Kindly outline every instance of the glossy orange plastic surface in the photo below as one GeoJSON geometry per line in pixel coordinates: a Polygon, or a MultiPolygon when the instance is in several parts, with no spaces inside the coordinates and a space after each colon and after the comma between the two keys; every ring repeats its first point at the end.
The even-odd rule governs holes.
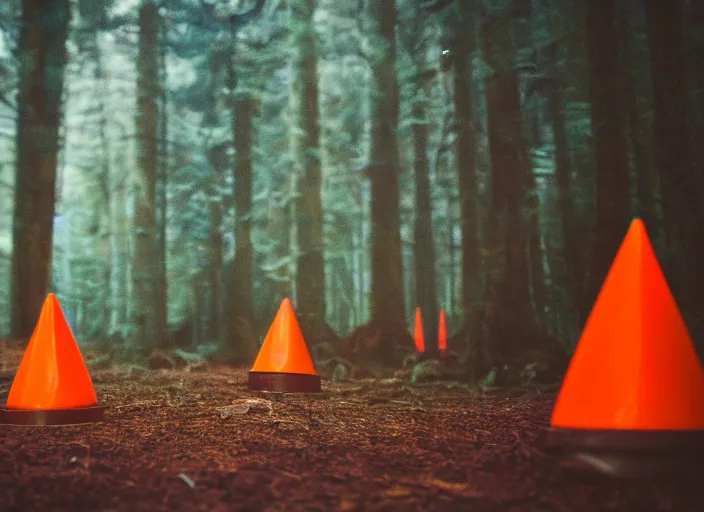
{"type": "Polygon", "coordinates": [[[636,218],[632,224],[607,276],[572,359],[553,412],[551,424],[555,427],[583,429],[692,430],[704,429],[704,371],[684,322],[661,269],[642,221],[636,218]]]}
{"type": "Polygon", "coordinates": [[[425,348],[424,339],[421,311],[419,307],[416,310],[415,316],[414,337],[416,348],[419,352],[424,352],[425,348]]]}
{"type": "Polygon", "coordinates": [[[306,343],[297,320],[290,299],[284,299],[270,328],[251,371],[255,372],[286,373],[313,375],[318,375],[312,360],[306,343]]]}
{"type": "Polygon", "coordinates": [[[49,294],[45,301],[37,324],[25,352],[9,393],[6,408],[11,409],[40,410],[77,408],[95,406],[97,399],[91,379],[75,339],[54,294],[49,294]]]}
{"type": "Polygon", "coordinates": [[[441,309],[439,314],[438,335],[438,350],[443,351],[447,349],[447,342],[446,321],[444,309],[441,309]]]}

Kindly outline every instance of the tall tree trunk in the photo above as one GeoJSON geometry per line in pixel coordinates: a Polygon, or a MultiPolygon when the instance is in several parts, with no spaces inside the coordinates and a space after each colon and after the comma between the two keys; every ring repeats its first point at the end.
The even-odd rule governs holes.
{"type": "Polygon", "coordinates": [[[159,119],[159,136],[158,187],[157,203],[159,207],[158,217],[157,250],[157,299],[155,303],[157,324],[159,331],[163,333],[164,340],[169,342],[168,335],[168,308],[167,239],[168,205],[167,197],[168,185],[169,155],[168,128],[168,98],[167,89],[168,73],[166,65],[166,28],[163,20],[159,20],[161,39],[159,46],[159,107],[158,111],[159,119]]]}
{"type": "Polygon", "coordinates": [[[415,100],[412,109],[412,118],[420,121],[412,125],[412,134],[414,153],[415,191],[415,216],[414,245],[415,281],[417,304],[421,309],[423,316],[423,325],[426,355],[433,356],[437,353],[438,304],[436,285],[435,254],[432,227],[432,210],[427,151],[428,132],[427,127],[427,107],[423,100],[415,100]]]}
{"type": "Polygon", "coordinates": [[[147,350],[161,346],[163,333],[159,332],[157,313],[157,302],[161,297],[157,292],[158,278],[156,208],[157,152],[157,100],[159,92],[158,36],[159,32],[158,8],[155,3],[147,0],[139,10],[139,52],[137,66],[137,89],[138,99],[136,124],[137,130],[137,164],[134,177],[135,203],[133,232],[134,236],[132,262],[133,298],[131,307],[132,341],[138,350],[147,350]]]}
{"type": "Polygon", "coordinates": [[[19,49],[19,92],[17,98],[18,111],[16,134],[16,168],[13,231],[13,250],[11,264],[11,336],[15,339],[26,339],[32,334],[46,295],[51,276],[54,211],[55,213],[57,154],[59,150],[59,129],[61,121],[61,100],[64,84],[64,72],[66,61],[66,43],[70,6],[68,0],[45,2],[38,0],[23,0],[19,49]]]}
{"type": "Polygon", "coordinates": [[[562,254],[566,295],[575,301],[571,305],[575,310],[577,326],[583,322],[580,299],[584,294],[582,279],[577,278],[581,275],[579,263],[580,262],[575,219],[574,192],[564,109],[564,86],[559,78],[548,78],[546,84],[547,106],[555,147],[555,170],[558,193],[558,210],[561,221],[562,235],[562,254]]]}
{"type": "Polygon", "coordinates": [[[380,329],[382,343],[379,347],[382,357],[389,358],[393,356],[396,347],[402,340],[411,341],[406,331],[404,299],[403,264],[400,231],[399,188],[398,181],[399,163],[396,133],[398,118],[398,89],[395,65],[396,59],[395,29],[396,21],[395,0],[367,0],[366,6],[367,38],[371,55],[370,61],[371,71],[369,90],[370,118],[370,163],[368,170],[371,183],[371,206],[370,210],[372,226],[371,245],[371,275],[371,323],[380,329]]]}
{"type": "Polygon", "coordinates": [[[251,218],[252,202],[252,117],[254,105],[253,99],[246,94],[238,94],[233,91],[233,127],[235,152],[234,175],[235,217],[235,250],[232,288],[234,299],[228,320],[230,337],[229,342],[236,345],[241,339],[242,328],[247,332],[255,328],[253,306],[253,271],[252,222],[251,218]]]}
{"type": "Polygon", "coordinates": [[[101,192],[98,206],[100,222],[99,239],[99,247],[102,252],[104,241],[108,242],[105,264],[105,287],[101,290],[103,294],[102,320],[100,324],[100,337],[104,338],[115,333],[111,328],[112,313],[116,300],[112,294],[112,262],[113,258],[112,229],[112,224],[110,208],[113,193],[112,178],[114,172],[111,165],[111,147],[109,138],[107,134],[108,112],[106,107],[107,93],[98,31],[90,35],[88,42],[88,50],[94,61],[94,70],[93,77],[96,83],[98,108],[99,112],[98,129],[101,149],[100,162],[100,171],[97,177],[98,184],[101,192]]]}
{"type": "Polygon", "coordinates": [[[221,69],[229,67],[228,61],[230,56],[228,52],[214,52],[211,56],[210,68],[211,80],[210,84],[211,96],[210,108],[205,119],[205,123],[210,130],[211,135],[208,150],[208,158],[212,172],[209,177],[208,186],[208,194],[210,198],[208,205],[210,221],[208,276],[211,304],[208,322],[209,328],[207,336],[210,340],[219,343],[224,332],[222,328],[223,316],[223,266],[224,262],[223,231],[223,214],[221,189],[228,166],[227,148],[231,145],[215,136],[220,123],[220,112],[225,108],[218,92],[224,84],[220,83],[221,69]]]}
{"type": "Polygon", "coordinates": [[[296,278],[297,299],[296,304],[299,315],[314,323],[325,322],[325,283],[323,221],[323,214],[321,198],[321,166],[320,157],[317,58],[315,29],[313,23],[315,0],[292,0],[291,5],[292,40],[291,85],[289,100],[293,121],[291,132],[291,151],[293,159],[293,171],[297,179],[297,245],[298,249],[296,278]]]}
{"type": "Polygon", "coordinates": [[[487,285],[481,317],[480,352],[476,354],[478,362],[473,365],[473,370],[493,364],[504,365],[518,347],[519,340],[535,328],[535,320],[530,303],[530,278],[528,260],[528,227],[523,215],[525,209],[529,167],[526,143],[524,137],[519,93],[518,74],[513,69],[516,57],[516,51],[510,12],[496,13],[484,22],[482,32],[484,58],[496,70],[485,82],[487,113],[487,125],[492,174],[490,214],[486,225],[487,239],[486,246],[489,250],[491,261],[487,268],[487,285]]]}
{"type": "Polygon", "coordinates": [[[223,217],[221,201],[219,190],[222,185],[224,175],[228,167],[227,146],[218,142],[208,150],[212,173],[209,191],[211,198],[208,202],[208,209],[210,217],[209,253],[208,274],[210,302],[207,337],[211,342],[220,342],[222,333],[223,289],[223,234],[222,230],[223,224],[223,217]]]}
{"type": "Polygon", "coordinates": [[[493,263],[489,278],[483,322],[485,331],[485,345],[493,362],[501,364],[511,359],[524,340],[536,331],[535,319],[530,304],[529,270],[527,249],[528,237],[523,211],[526,201],[526,186],[529,170],[527,151],[523,137],[517,76],[515,72],[505,71],[493,75],[486,83],[488,126],[492,169],[492,196],[491,215],[489,227],[493,263]]]}
{"type": "Polygon", "coordinates": [[[686,310],[700,312],[704,306],[704,288],[700,285],[703,281],[704,241],[700,227],[704,219],[702,200],[704,193],[693,162],[687,109],[688,103],[683,48],[682,21],[682,4],[680,0],[665,2],[646,0],[646,12],[651,60],[654,112],[655,151],[662,192],[662,204],[666,227],[667,243],[672,271],[680,270],[674,283],[686,299],[686,310]],[[682,255],[681,266],[674,255],[682,255]]]}
{"type": "Polygon", "coordinates": [[[589,302],[593,301],[608,271],[625,234],[630,220],[630,204],[629,161],[626,118],[622,90],[619,84],[621,73],[620,42],[616,4],[616,0],[605,0],[601,2],[588,1],[586,6],[587,44],[590,72],[591,125],[594,149],[596,192],[596,235],[594,255],[594,272],[590,285],[589,302]]]}
{"type": "Polygon", "coordinates": [[[487,245],[491,260],[487,270],[487,286],[481,320],[479,363],[475,363],[469,370],[496,365],[498,381],[511,379],[510,372],[519,370],[537,357],[549,359],[565,356],[557,341],[547,336],[546,330],[538,325],[531,303],[530,276],[528,245],[535,220],[526,217],[525,213],[534,185],[523,129],[518,73],[515,69],[515,49],[511,13],[497,13],[484,24],[483,33],[485,58],[495,71],[486,81],[487,123],[492,174],[491,205],[487,228],[487,245]],[[507,367],[510,374],[504,374],[507,367]]]}
{"type": "Polygon", "coordinates": [[[110,245],[111,249],[110,266],[110,281],[111,313],[108,333],[112,336],[118,334],[122,336],[128,320],[128,276],[127,269],[129,262],[127,247],[128,243],[126,213],[126,179],[124,175],[128,172],[123,168],[116,165],[114,169],[115,173],[111,179],[110,210],[110,245]]]}
{"type": "MultiPolygon", "coordinates": [[[[461,17],[455,28],[453,50],[455,60],[454,79],[454,107],[457,126],[456,154],[459,189],[461,237],[461,246],[462,308],[465,313],[465,330],[471,334],[475,329],[480,306],[480,271],[481,267],[478,206],[476,133],[474,127],[474,118],[472,80],[472,55],[475,48],[474,15],[468,8],[468,2],[457,2],[461,17]]],[[[468,339],[470,356],[477,353],[476,337],[469,335],[468,339]]]]}

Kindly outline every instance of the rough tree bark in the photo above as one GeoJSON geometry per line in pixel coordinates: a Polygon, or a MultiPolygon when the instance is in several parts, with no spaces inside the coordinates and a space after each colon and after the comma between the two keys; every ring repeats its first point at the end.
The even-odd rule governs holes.
{"type": "Polygon", "coordinates": [[[601,2],[588,1],[586,6],[587,46],[590,71],[589,93],[591,106],[591,126],[594,149],[596,192],[596,235],[593,262],[594,273],[590,283],[590,304],[594,300],[627,230],[630,219],[630,201],[629,162],[625,104],[620,84],[621,72],[620,42],[616,4],[616,0],[605,0],[601,2]]]}
{"type": "Polygon", "coordinates": [[[290,132],[290,140],[293,163],[293,171],[297,179],[296,229],[297,239],[296,303],[298,315],[306,319],[306,323],[325,323],[325,283],[323,217],[321,194],[321,171],[319,133],[318,85],[316,38],[313,20],[315,2],[311,0],[295,0],[290,3],[292,30],[291,41],[292,53],[289,104],[293,120],[290,132]]]}
{"type": "MultiPolygon", "coordinates": [[[[662,191],[662,204],[665,221],[669,266],[676,278],[672,284],[683,295],[684,311],[696,311],[699,316],[704,305],[704,289],[701,285],[704,279],[704,237],[701,230],[704,214],[702,203],[704,192],[694,164],[687,110],[688,104],[683,46],[682,2],[678,0],[666,2],[646,0],[646,12],[651,60],[654,112],[655,153],[662,191]],[[682,255],[681,261],[674,255],[682,255]]],[[[699,320],[692,318],[693,322],[701,324],[699,320]]]]}
{"type": "Polygon", "coordinates": [[[137,160],[134,177],[135,210],[133,224],[133,243],[132,266],[133,295],[131,304],[132,342],[137,350],[148,350],[162,345],[164,333],[159,332],[156,302],[163,299],[157,292],[158,280],[156,208],[157,148],[157,100],[159,91],[158,74],[158,45],[159,23],[158,6],[149,0],[143,4],[139,12],[139,52],[137,66],[137,160]]]}
{"type": "Polygon", "coordinates": [[[396,22],[395,0],[367,0],[366,5],[366,33],[370,55],[371,70],[369,88],[370,120],[370,163],[368,170],[371,183],[371,221],[372,225],[371,246],[371,282],[371,324],[379,329],[381,343],[379,347],[381,357],[391,358],[400,341],[407,339],[404,299],[403,266],[400,231],[399,192],[398,179],[399,163],[396,133],[398,118],[398,89],[395,66],[396,60],[395,28],[396,22]]]}
{"type": "Polygon", "coordinates": [[[57,154],[59,150],[59,129],[61,122],[61,100],[64,84],[64,72],[66,61],[65,45],[67,36],[70,6],[68,0],[43,1],[39,0],[23,0],[19,49],[19,90],[17,98],[18,112],[16,128],[16,168],[13,231],[13,248],[11,264],[11,335],[13,339],[28,339],[32,334],[47,292],[51,277],[53,226],[55,207],[57,154]]]}

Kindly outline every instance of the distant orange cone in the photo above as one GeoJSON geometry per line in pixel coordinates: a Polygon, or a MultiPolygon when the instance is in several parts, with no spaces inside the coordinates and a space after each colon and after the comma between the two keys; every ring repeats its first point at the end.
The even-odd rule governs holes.
{"type": "Polygon", "coordinates": [[[259,390],[285,392],[321,392],[321,381],[313,363],[290,300],[286,298],[282,302],[275,318],[266,336],[256,360],[249,374],[249,388],[253,390],[259,390]]]}
{"type": "Polygon", "coordinates": [[[548,442],[566,449],[620,450],[625,448],[647,452],[668,446],[686,452],[698,445],[700,452],[704,449],[704,372],[686,327],[656,257],[642,221],[636,218],[632,224],[607,276],[572,359],[554,408],[548,442]]]}
{"type": "Polygon", "coordinates": [[[444,309],[441,309],[439,314],[438,335],[438,348],[441,353],[447,350],[447,342],[446,321],[444,309]]]}
{"type": "Polygon", "coordinates": [[[419,306],[416,310],[415,316],[414,337],[416,348],[420,353],[425,351],[424,337],[421,312],[419,306]]]}
{"type": "Polygon", "coordinates": [[[8,396],[6,408],[0,411],[0,422],[5,424],[28,425],[52,425],[73,424],[100,421],[103,417],[103,408],[98,406],[98,402],[91,379],[77,344],[57,299],[54,294],[49,294],[45,301],[38,321],[15,377],[8,396]]]}

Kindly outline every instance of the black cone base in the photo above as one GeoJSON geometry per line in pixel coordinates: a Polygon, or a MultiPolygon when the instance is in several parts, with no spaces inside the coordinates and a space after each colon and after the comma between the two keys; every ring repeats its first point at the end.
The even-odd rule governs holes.
{"type": "Polygon", "coordinates": [[[259,391],[268,391],[290,393],[298,392],[305,393],[315,393],[321,391],[321,378],[317,375],[296,374],[288,373],[249,372],[249,389],[259,391]]]}
{"type": "Polygon", "coordinates": [[[53,426],[82,424],[102,421],[104,417],[104,407],[97,406],[84,408],[66,409],[38,410],[10,409],[0,409],[0,424],[27,426],[53,426]]]}
{"type": "Polygon", "coordinates": [[[641,478],[698,474],[704,467],[704,430],[663,431],[659,430],[591,430],[550,428],[545,431],[542,443],[547,452],[563,457],[565,466],[570,469],[590,471],[621,478],[641,478]]]}

